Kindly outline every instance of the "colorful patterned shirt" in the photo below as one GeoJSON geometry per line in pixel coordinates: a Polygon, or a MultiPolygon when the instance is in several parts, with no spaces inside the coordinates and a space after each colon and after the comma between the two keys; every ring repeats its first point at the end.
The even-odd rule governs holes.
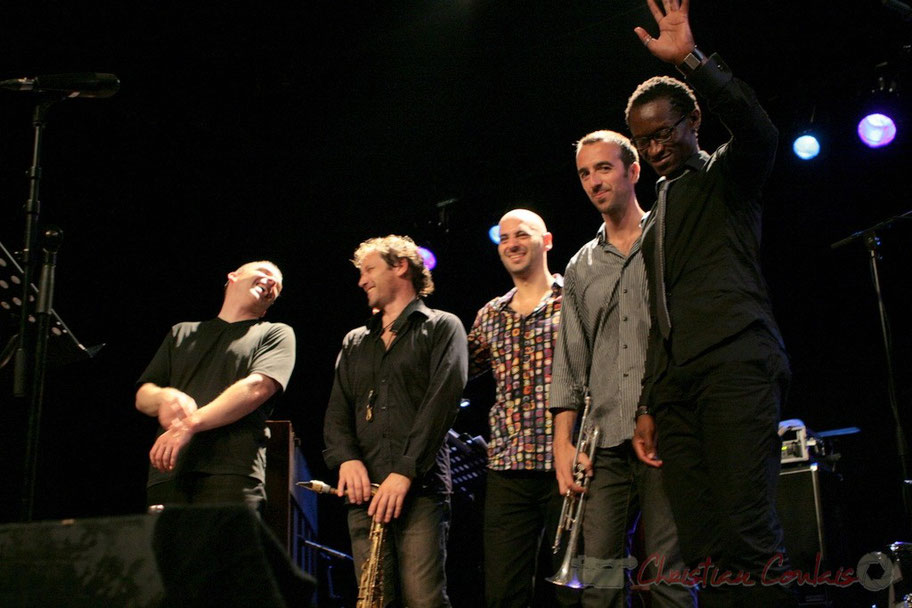
{"type": "Polygon", "coordinates": [[[496,400],[489,413],[490,437],[488,445],[488,468],[496,470],[550,471],[552,467],[552,417],[548,408],[552,369],[552,357],[560,321],[563,278],[555,274],[552,290],[543,297],[532,313],[524,317],[509,307],[516,289],[487,303],[479,312],[468,335],[470,378],[491,370],[496,384],[496,400]]]}

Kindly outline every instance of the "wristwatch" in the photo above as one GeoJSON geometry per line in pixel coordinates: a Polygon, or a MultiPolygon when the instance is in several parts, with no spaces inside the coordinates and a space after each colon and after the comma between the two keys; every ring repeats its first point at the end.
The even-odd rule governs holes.
{"type": "Polygon", "coordinates": [[[688,77],[701,65],[706,58],[705,54],[703,53],[695,46],[691,52],[686,56],[682,62],[676,66],[678,70],[683,76],[688,77]]]}

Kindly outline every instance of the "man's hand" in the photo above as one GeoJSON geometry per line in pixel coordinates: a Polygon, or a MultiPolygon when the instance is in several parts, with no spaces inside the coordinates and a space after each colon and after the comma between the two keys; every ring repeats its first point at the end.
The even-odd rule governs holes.
{"type": "Polygon", "coordinates": [[[193,433],[189,425],[182,420],[175,420],[163,434],[159,436],[150,451],[150,461],[153,467],[162,472],[172,471],[176,465],[179,453],[192,437],[193,433]]]}
{"type": "Polygon", "coordinates": [[[372,488],[366,468],[361,460],[349,460],[342,463],[339,470],[339,478],[337,486],[337,495],[340,497],[347,497],[351,504],[361,504],[370,500],[372,488]]]}
{"type": "Polygon", "coordinates": [[[654,38],[641,27],[636,27],[635,32],[641,41],[654,56],[663,61],[677,65],[683,62],[685,57],[696,48],[689,23],[689,0],[662,0],[663,9],[659,8],[655,0],[647,0],[648,5],[659,27],[659,38],[654,38]]]}
{"type": "Polygon", "coordinates": [[[633,439],[633,448],[638,458],[647,465],[658,468],[662,466],[662,461],[658,458],[656,446],[656,429],[654,417],[649,414],[642,414],[637,417],[636,422],[633,439]]]}
{"type": "Polygon", "coordinates": [[[165,429],[170,429],[174,421],[179,421],[184,419],[197,410],[197,405],[194,399],[185,393],[177,389],[170,387],[161,388],[159,399],[158,417],[160,425],[165,429]]]}
{"type": "MultiPolygon", "coordinates": [[[[559,486],[560,495],[566,495],[568,490],[580,495],[584,490],[575,477],[576,472],[573,468],[573,462],[576,451],[575,445],[567,442],[554,442],[553,449],[554,467],[559,486]]],[[[578,456],[578,468],[582,470],[587,477],[592,477],[593,473],[592,463],[584,452],[580,452],[578,456]]]]}
{"type": "MultiPolygon", "coordinates": [[[[553,417],[553,437],[552,448],[554,463],[554,467],[561,495],[566,495],[569,490],[578,494],[583,492],[583,488],[575,480],[575,470],[573,470],[573,462],[576,448],[572,441],[572,433],[575,425],[577,414],[576,410],[567,409],[556,412],[553,417]]],[[[580,453],[579,464],[585,475],[591,477],[593,473],[592,465],[585,453],[580,453]]]]}
{"type": "Polygon", "coordinates": [[[373,517],[378,522],[388,523],[394,518],[398,518],[401,514],[405,498],[410,488],[411,482],[410,478],[397,473],[390,473],[386,479],[380,484],[368,510],[368,515],[373,517]]]}

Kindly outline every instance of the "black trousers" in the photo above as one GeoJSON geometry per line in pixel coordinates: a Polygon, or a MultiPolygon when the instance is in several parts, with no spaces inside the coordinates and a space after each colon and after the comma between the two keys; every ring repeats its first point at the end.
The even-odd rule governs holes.
{"type": "Polygon", "coordinates": [[[550,548],[553,541],[562,502],[554,472],[497,471],[487,470],[484,522],[485,596],[488,608],[520,608],[575,604],[577,594],[544,581],[543,577],[553,575],[559,567],[562,555],[552,556],[550,548]]]}
{"type": "Polygon", "coordinates": [[[763,327],[751,327],[684,365],[671,362],[654,386],[659,455],[664,462],[664,481],[679,533],[680,548],[687,567],[700,568],[693,574],[700,584],[701,606],[771,607],[792,605],[791,592],[775,581],[789,566],[784,550],[782,530],[774,507],[780,464],[779,413],[790,379],[787,357],[776,340],[763,327]]]}
{"type": "Polygon", "coordinates": [[[147,487],[147,505],[163,505],[174,504],[187,505],[237,503],[244,503],[262,516],[265,509],[266,497],[264,483],[255,478],[241,475],[220,475],[200,473],[184,473],[169,481],[147,487]]]}

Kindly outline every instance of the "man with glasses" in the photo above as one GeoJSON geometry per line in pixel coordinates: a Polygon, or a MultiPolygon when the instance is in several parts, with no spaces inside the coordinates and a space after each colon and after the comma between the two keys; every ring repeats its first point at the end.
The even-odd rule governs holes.
{"type": "Polygon", "coordinates": [[[653,317],[634,446],[643,462],[663,468],[665,483],[679,531],[680,545],[686,563],[741,578],[741,585],[704,585],[701,606],[781,606],[793,602],[786,588],[773,582],[787,569],[782,532],[774,509],[780,446],[777,431],[779,409],[791,375],[760,267],[761,189],[773,166],[778,134],[750,88],[734,78],[717,54],[707,59],[695,46],[688,20],[689,0],[663,0],[664,9],[647,0],[662,34],[654,39],[641,27],[635,31],[648,50],[659,59],[675,64],[728,128],[732,138],[709,155],[697,144],[701,112],[692,90],[681,81],[667,77],[650,78],[631,95],[625,115],[635,147],[658,175],[655,225],[644,240],[643,253],[650,284],[653,317]]]}

